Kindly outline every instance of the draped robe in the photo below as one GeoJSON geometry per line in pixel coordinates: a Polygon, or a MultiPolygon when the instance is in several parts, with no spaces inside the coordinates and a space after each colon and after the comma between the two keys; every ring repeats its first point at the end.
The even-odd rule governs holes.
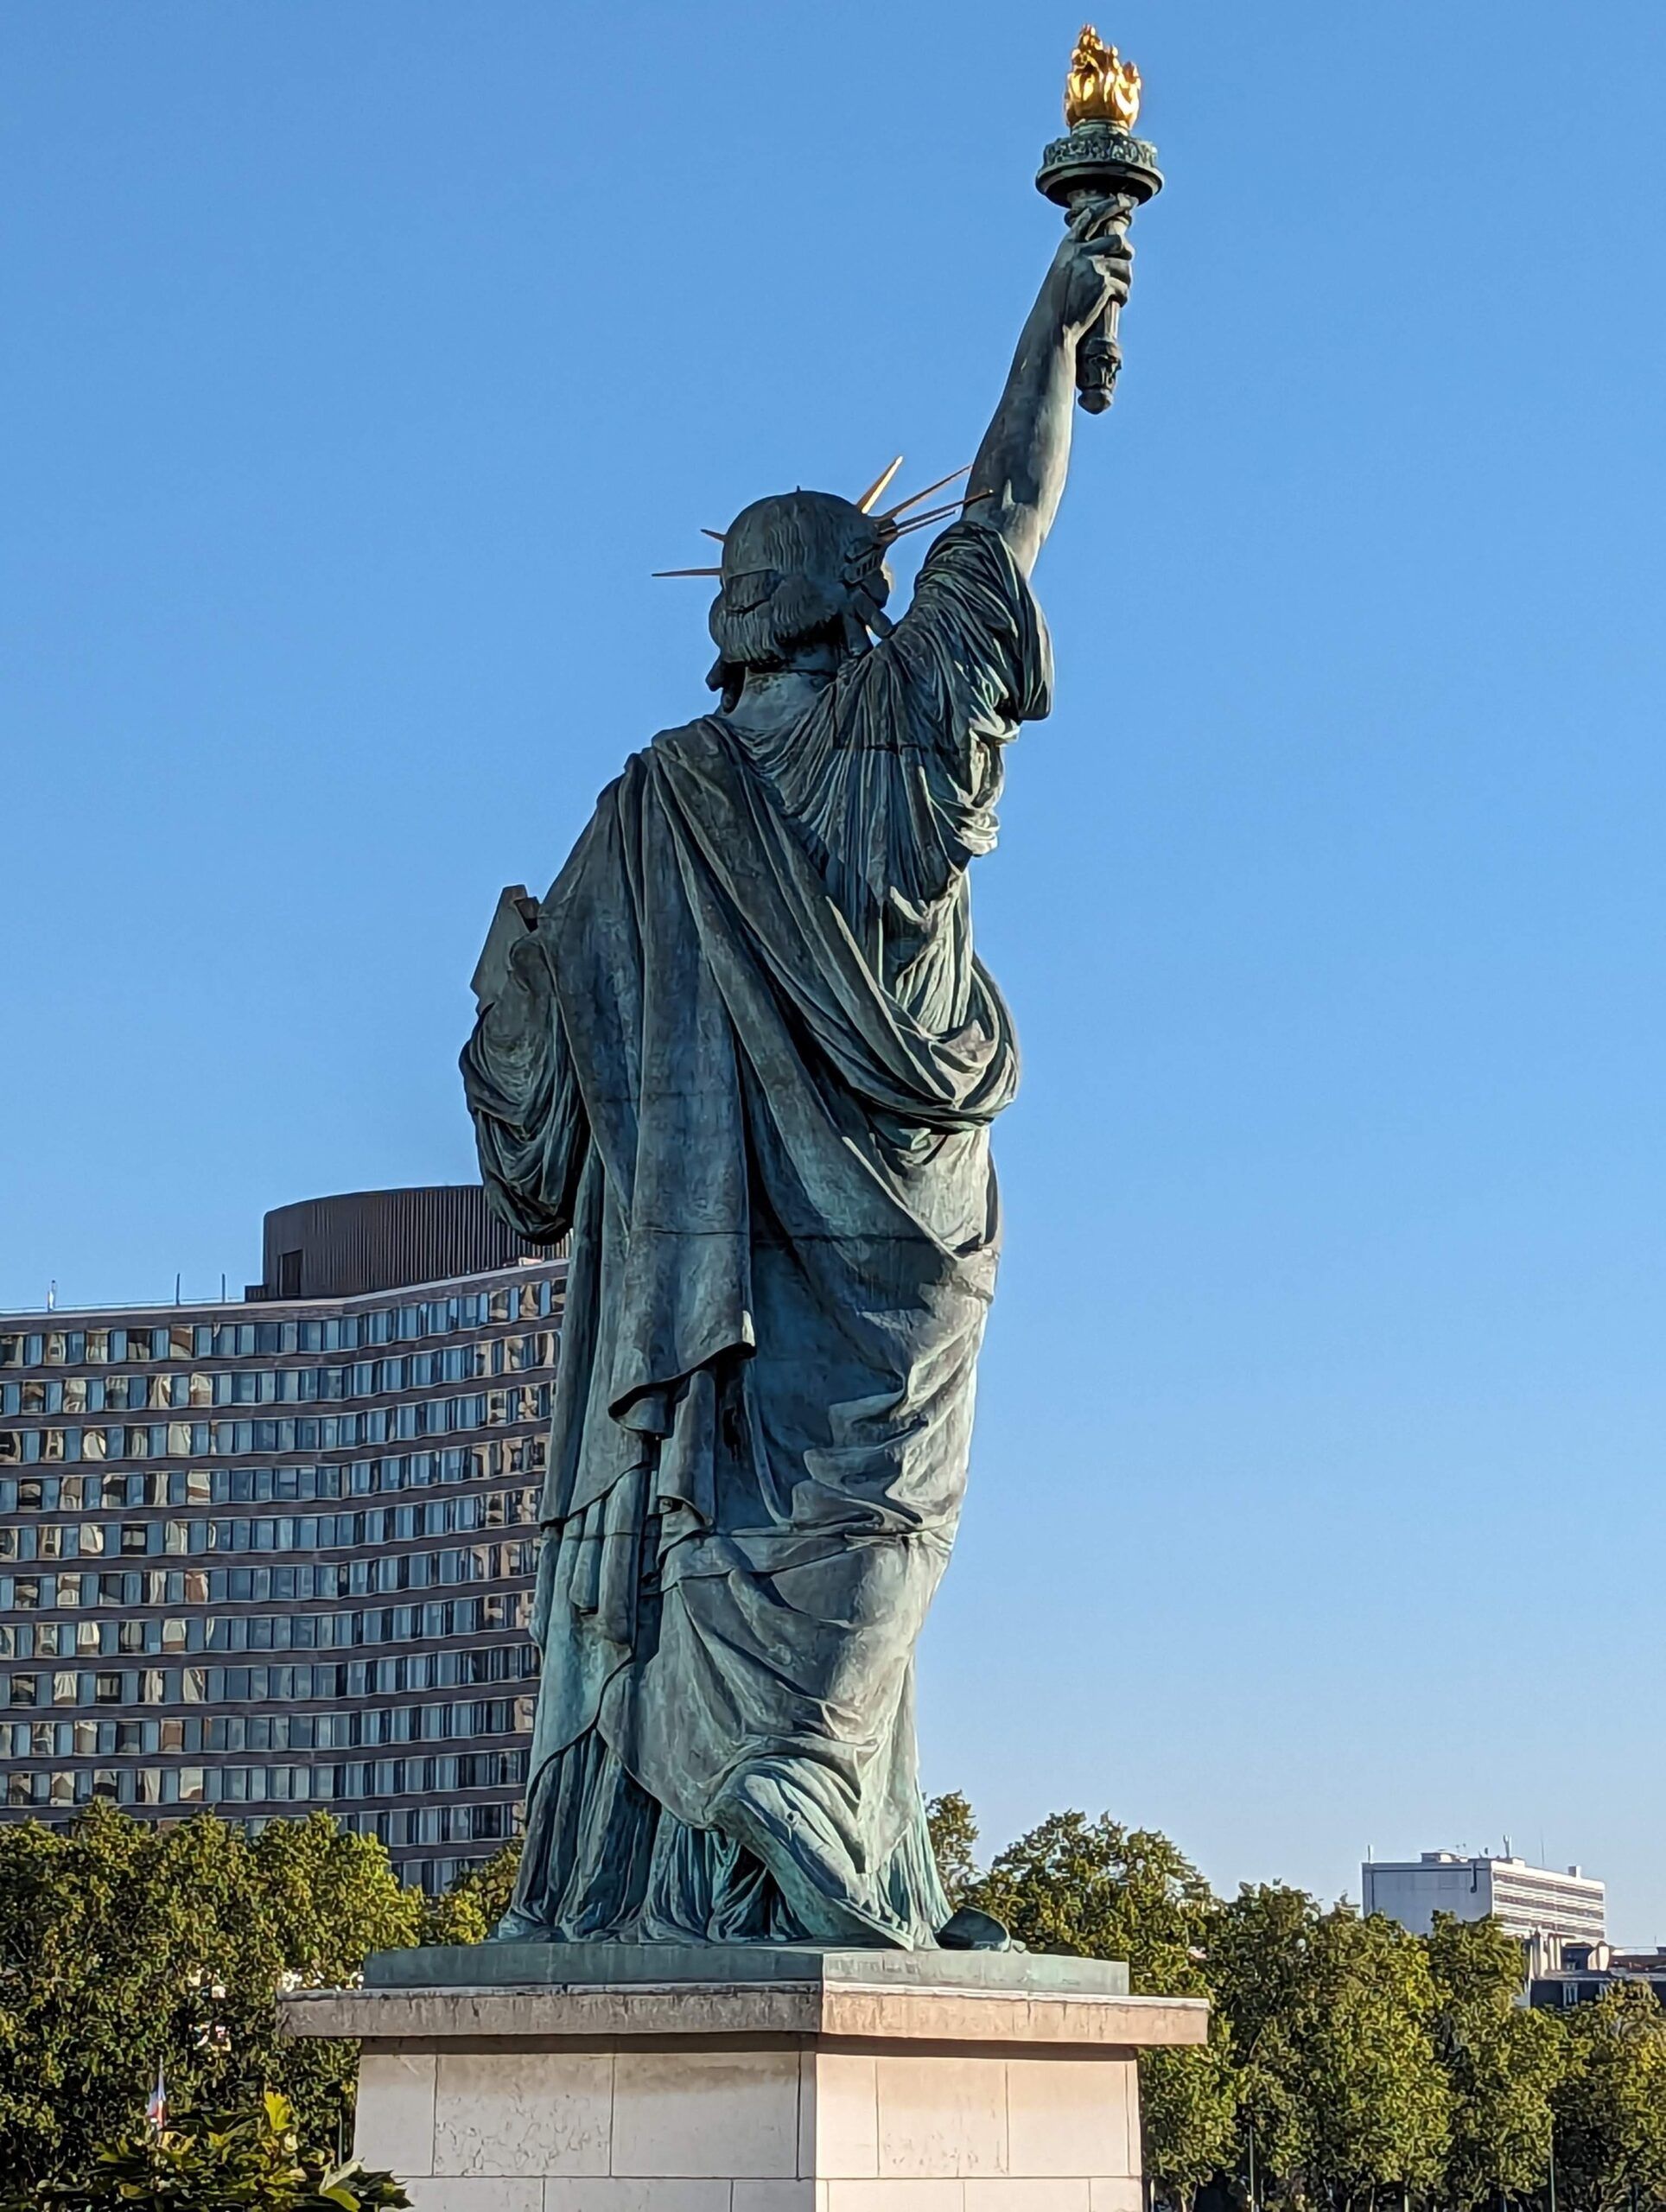
{"type": "Polygon", "coordinates": [[[937,540],[893,633],[843,667],[792,726],[765,735],[714,715],[659,734],[608,789],[540,910],[519,987],[485,1007],[462,1060],[486,1187],[501,1215],[528,1237],[572,1236],[546,1486],[534,1629],[543,1653],[519,1887],[502,1934],[553,1940],[777,1941],[931,1947],[947,1916],[916,1780],[912,1649],[951,1548],[964,1487],[978,1348],[994,1282],[1000,1227],[988,1125],[1014,1092],[1018,1059],[1007,1008],[972,950],[966,865],[993,845],[1004,742],[1048,707],[1049,645],[1027,584],[996,533],[963,521],[937,540]]]}

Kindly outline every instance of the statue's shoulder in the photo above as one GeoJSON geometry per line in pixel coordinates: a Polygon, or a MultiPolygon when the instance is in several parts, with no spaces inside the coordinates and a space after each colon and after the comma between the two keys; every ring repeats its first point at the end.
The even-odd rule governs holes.
{"type": "Polygon", "coordinates": [[[704,749],[701,735],[708,725],[700,721],[659,731],[645,747],[628,755],[620,773],[598,795],[592,824],[609,821],[623,808],[628,808],[639,802],[644,788],[652,782],[657,768],[663,761],[679,761],[699,756],[704,749]]]}
{"type": "Polygon", "coordinates": [[[734,741],[720,718],[708,715],[683,725],[671,727],[658,733],[644,753],[634,756],[633,763],[690,765],[734,755],[734,741]]]}
{"type": "Polygon", "coordinates": [[[658,731],[645,747],[628,756],[620,773],[599,793],[589,824],[575,846],[566,874],[574,874],[592,846],[628,830],[628,825],[658,782],[669,769],[674,778],[678,769],[703,770],[709,778],[716,762],[734,758],[734,741],[722,724],[709,717],[658,731]]]}

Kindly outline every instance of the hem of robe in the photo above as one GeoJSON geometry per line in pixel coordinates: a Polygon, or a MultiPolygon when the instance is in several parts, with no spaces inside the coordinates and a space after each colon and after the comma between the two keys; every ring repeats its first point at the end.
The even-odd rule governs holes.
{"type": "Polygon", "coordinates": [[[664,1943],[790,1943],[907,1949],[932,1949],[951,1914],[932,1853],[923,1802],[887,1861],[854,1885],[846,1876],[834,1891],[817,1880],[814,1842],[803,1833],[803,1808],[753,1783],[727,1810],[737,1832],[690,1827],[658,1803],[636,1779],[596,1727],[545,1761],[530,1784],[520,1876],[512,1906],[493,1935],[499,1941],[664,1943]]]}

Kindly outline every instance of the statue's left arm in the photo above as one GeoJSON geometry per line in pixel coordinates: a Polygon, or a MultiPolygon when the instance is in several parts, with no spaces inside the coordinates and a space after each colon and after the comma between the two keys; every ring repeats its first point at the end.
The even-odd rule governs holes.
{"type": "Polygon", "coordinates": [[[523,1237],[545,1242],[560,1237],[572,1224],[578,1179],[588,1142],[588,1127],[556,1003],[547,925],[540,921],[506,950],[489,941],[476,981],[485,989],[479,1018],[461,1059],[466,1092],[475,1128],[481,1175],[493,1210],[523,1237]]]}
{"type": "Polygon", "coordinates": [[[1131,275],[1131,249],[1121,230],[1100,233],[1115,204],[1095,200],[1078,212],[1053,259],[1021,336],[1001,401],[972,466],[967,515],[1002,535],[1022,571],[1028,575],[1057,512],[1069,466],[1078,345],[1110,302],[1126,300],[1131,275]]]}

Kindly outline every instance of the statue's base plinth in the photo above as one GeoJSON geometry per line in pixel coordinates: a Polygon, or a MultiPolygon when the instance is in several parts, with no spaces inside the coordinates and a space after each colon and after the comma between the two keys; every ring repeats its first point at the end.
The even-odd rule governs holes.
{"type": "Polygon", "coordinates": [[[1141,2212],[1135,2055],[1141,2046],[1201,2044],[1207,2030],[1203,2000],[1131,1997],[1120,1964],[1023,1954],[506,1945],[379,1955],[359,1990],[295,1993],[278,2000],[286,2034],[363,2037],[356,2143],[359,2156],[405,2180],[417,2212],[1141,2212]]]}

